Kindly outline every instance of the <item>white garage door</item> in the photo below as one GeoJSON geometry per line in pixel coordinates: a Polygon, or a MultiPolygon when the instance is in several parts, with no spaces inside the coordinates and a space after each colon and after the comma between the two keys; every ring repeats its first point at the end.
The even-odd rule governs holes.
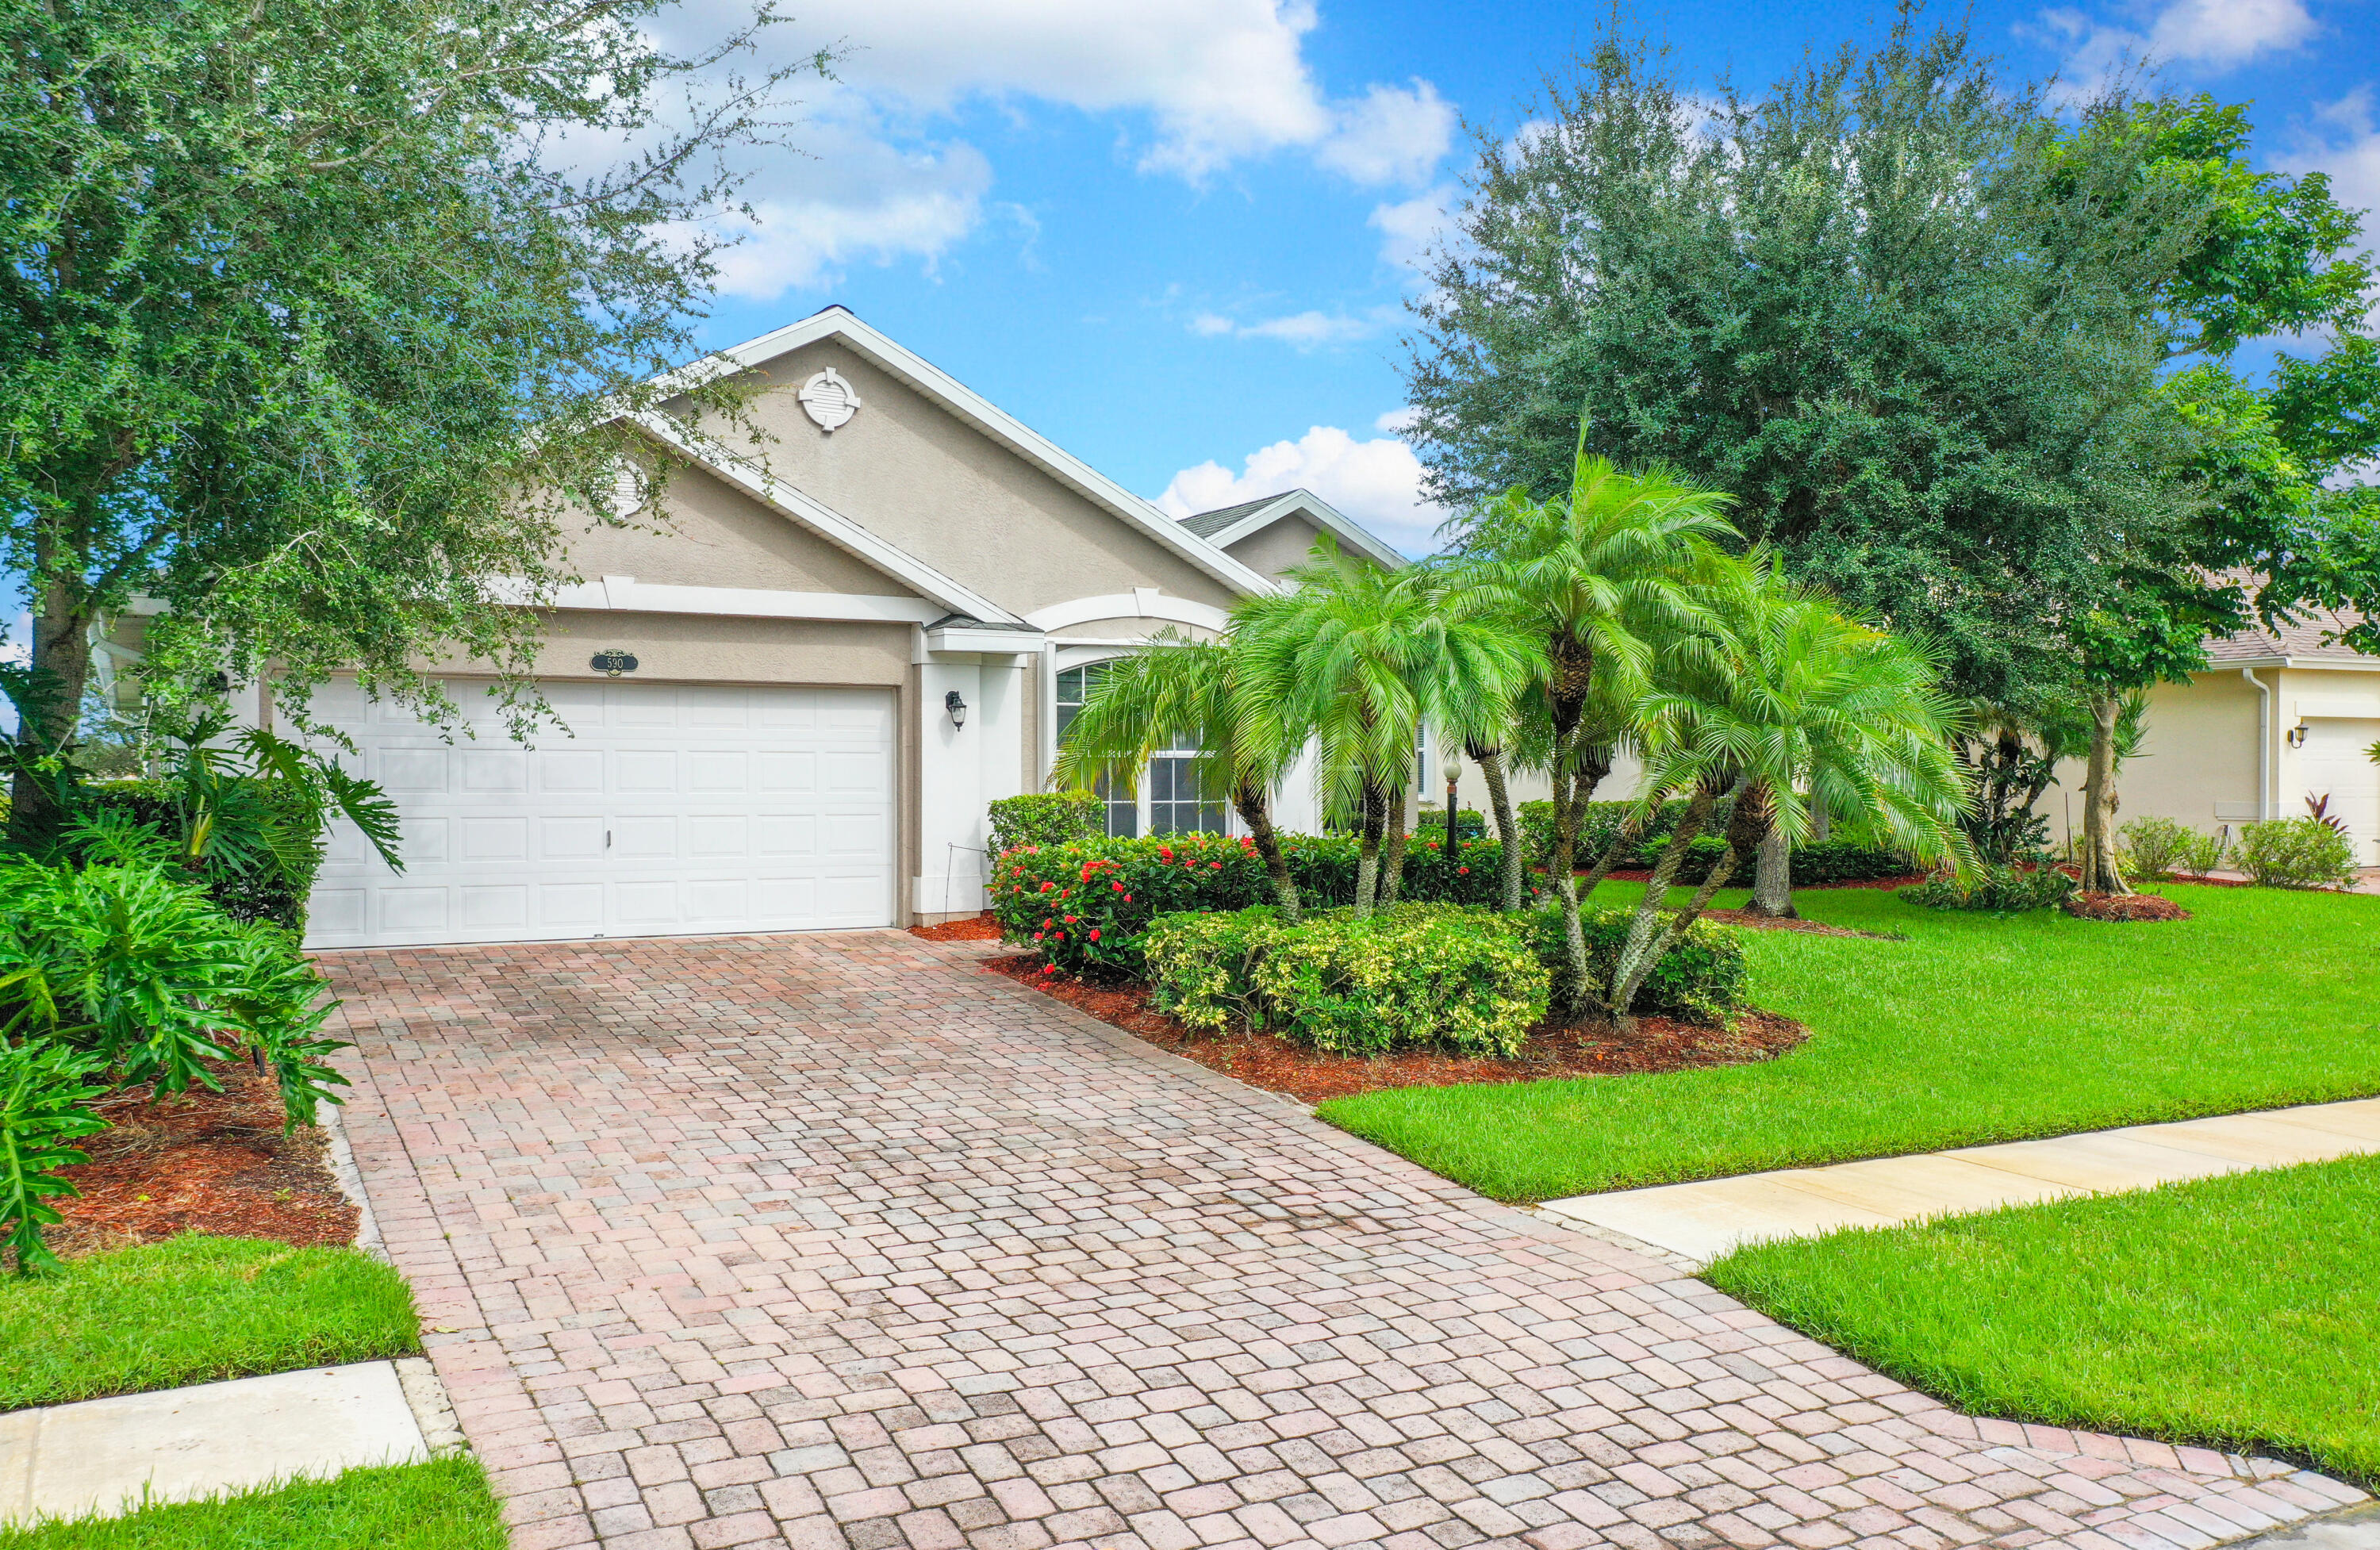
{"type": "Polygon", "coordinates": [[[320,715],[352,737],[360,755],[345,760],[382,785],[402,810],[404,873],[393,875],[349,829],[336,834],[310,909],[309,945],[322,948],[876,926],[891,923],[894,892],[894,696],[890,690],[695,685],[610,681],[546,686],[545,695],[568,729],[542,729],[527,748],[510,738],[478,683],[450,685],[478,736],[451,741],[387,705],[368,705],[350,681],[328,684],[316,700],[320,715]]]}
{"type": "Polygon", "coordinates": [[[2380,865],[2380,766],[2374,765],[2368,751],[2380,737],[2380,719],[2308,718],[2306,740],[2300,757],[2301,769],[2310,796],[2329,795],[2327,813],[2344,822],[2356,843],[2359,861],[2365,866],[2380,865]]]}

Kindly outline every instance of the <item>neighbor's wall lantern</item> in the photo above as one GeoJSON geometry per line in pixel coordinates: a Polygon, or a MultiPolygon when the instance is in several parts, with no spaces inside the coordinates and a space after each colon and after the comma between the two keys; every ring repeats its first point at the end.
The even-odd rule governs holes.
{"type": "Polygon", "coordinates": [[[2286,740],[2289,746],[2293,749],[2301,748],[2306,742],[2310,728],[2301,721],[2299,724],[2289,729],[2286,734],[2286,740]]]}
{"type": "Polygon", "coordinates": [[[954,728],[963,728],[968,708],[959,690],[952,689],[946,693],[944,704],[954,728]]]}

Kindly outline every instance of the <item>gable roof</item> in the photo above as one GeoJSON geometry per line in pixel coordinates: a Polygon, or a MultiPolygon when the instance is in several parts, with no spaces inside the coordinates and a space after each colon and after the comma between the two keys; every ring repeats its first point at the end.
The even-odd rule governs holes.
{"type": "Polygon", "coordinates": [[[1393,548],[1308,490],[1296,489],[1281,494],[1188,516],[1178,523],[1219,549],[1224,549],[1291,515],[1301,515],[1335,538],[1343,550],[1354,551],[1386,569],[1398,569],[1410,563],[1393,548]]]}
{"type": "MultiPolygon", "coordinates": [[[[931,401],[961,421],[1080,496],[1140,530],[1235,592],[1245,594],[1277,590],[1274,583],[1069,454],[978,394],[836,304],[788,326],[721,351],[659,379],[656,384],[665,392],[682,392],[753,367],[809,344],[831,338],[931,401]]],[[[980,618],[1007,618],[1003,612],[960,608],[980,618]]]]}
{"type": "Polygon", "coordinates": [[[2325,633],[2335,634],[2359,623],[2362,616],[2352,611],[2325,611],[2305,620],[2274,629],[2252,628],[2229,636],[2208,638],[2205,648],[2211,667],[2278,666],[2313,662],[2330,662],[2380,669],[2380,658],[2360,652],[2342,642],[2323,640],[2325,633]]]}

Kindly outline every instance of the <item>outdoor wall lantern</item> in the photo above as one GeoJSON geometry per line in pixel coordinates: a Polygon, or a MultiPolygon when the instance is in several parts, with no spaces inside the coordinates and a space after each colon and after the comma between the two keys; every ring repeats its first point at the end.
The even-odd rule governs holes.
{"type": "Polygon", "coordinates": [[[2302,748],[2307,739],[2310,731],[2308,726],[2302,721],[2289,730],[2286,735],[2287,745],[2293,749],[2302,748]]]}
{"type": "Polygon", "coordinates": [[[958,689],[952,689],[946,693],[944,704],[954,728],[963,728],[968,708],[958,689]]]}

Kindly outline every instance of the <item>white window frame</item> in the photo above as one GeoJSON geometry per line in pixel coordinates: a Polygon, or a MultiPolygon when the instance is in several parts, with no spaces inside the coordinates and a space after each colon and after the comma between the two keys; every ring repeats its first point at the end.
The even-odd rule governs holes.
{"type": "MultiPolygon", "coordinates": [[[[1143,648],[1141,642],[1104,642],[1052,645],[1045,654],[1042,693],[1042,767],[1044,785],[1056,758],[1058,739],[1057,678],[1065,672],[1129,656],[1143,648]]],[[[1145,767],[1135,787],[1136,838],[1151,834],[1151,793],[1154,782],[1149,779],[1150,770],[1145,767]]],[[[1227,800],[1219,798],[1215,804],[1221,809],[1222,826],[1217,832],[1232,836],[1242,831],[1237,814],[1227,800]]]]}

